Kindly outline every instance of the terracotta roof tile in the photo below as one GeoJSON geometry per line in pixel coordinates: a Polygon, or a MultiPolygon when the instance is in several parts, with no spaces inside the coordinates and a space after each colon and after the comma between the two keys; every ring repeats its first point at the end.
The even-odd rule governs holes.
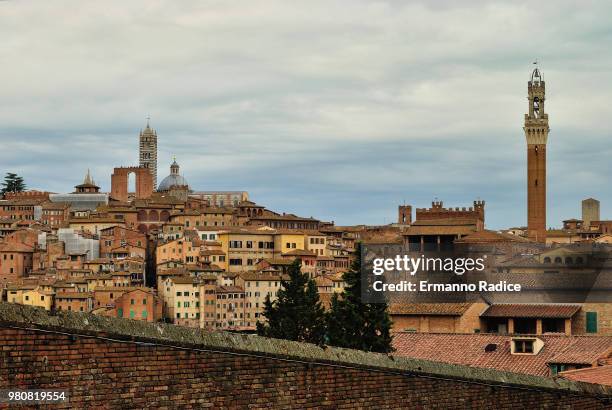
{"type": "Polygon", "coordinates": [[[463,315],[472,304],[473,303],[391,303],[389,306],[389,313],[393,315],[440,315],[459,316],[463,315]]]}
{"type": "Polygon", "coordinates": [[[608,365],[602,366],[567,371],[559,373],[559,377],[575,381],[612,386],[612,365],[608,365]]]}
{"type": "Polygon", "coordinates": [[[582,345],[585,358],[589,359],[599,354],[605,354],[601,349],[601,343],[612,343],[612,337],[575,336],[555,335],[541,335],[535,336],[544,342],[544,346],[537,355],[515,355],[510,353],[512,336],[508,335],[486,334],[446,334],[424,333],[409,333],[401,332],[394,335],[393,346],[396,350],[395,355],[481,368],[488,368],[511,372],[543,376],[549,376],[548,361],[578,340],[583,338],[582,345]]]}
{"type": "Polygon", "coordinates": [[[519,242],[530,242],[526,239],[512,234],[500,233],[495,231],[487,230],[480,230],[482,231],[475,232],[468,235],[459,239],[455,240],[455,243],[496,243],[519,242]]]}
{"type": "Polygon", "coordinates": [[[288,276],[283,276],[279,274],[275,274],[266,272],[243,272],[238,275],[244,280],[247,281],[279,281],[282,279],[288,280],[288,276]]]}
{"type": "Polygon", "coordinates": [[[593,364],[603,356],[608,358],[612,353],[612,339],[608,338],[589,337],[587,338],[580,338],[576,339],[564,349],[549,360],[549,363],[570,364],[593,364]]]}
{"type": "Polygon", "coordinates": [[[481,314],[481,317],[503,317],[526,318],[570,318],[581,309],[581,305],[575,304],[568,304],[564,305],[560,304],[496,304],[491,306],[481,314]]]}
{"type": "Polygon", "coordinates": [[[93,293],[85,292],[59,292],[61,293],[56,293],[56,299],[84,299],[91,298],[93,297],[93,293]]]}

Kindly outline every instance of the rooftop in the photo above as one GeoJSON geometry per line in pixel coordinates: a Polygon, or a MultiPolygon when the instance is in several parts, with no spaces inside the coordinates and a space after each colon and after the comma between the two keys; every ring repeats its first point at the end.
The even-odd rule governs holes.
{"type": "Polygon", "coordinates": [[[494,304],[482,313],[480,317],[499,317],[528,318],[570,318],[580,310],[581,305],[577,304],[494,304]]]}
{"type": "Polygon", "coordinates": [[[612,387],[612,365],[601,366],[567,371],[559,373],[559,377],[571,380],[589,383],[605,385],[612,387]]]}
{"type": "Polygon", "coordinates": [[[511,353],[511,339],[516,336],[493,334],[449,334],[401,332],[394,335],[393,344],[396,350],[396,355],[417,359],[441,361],[446,363],[518,373],[542,376],[547,376],[549,371],[548,363],[563,353],[566,357],[572,356],[573,362],[592,363],[594,357],[602,357],[607,355],[612,343],[612,337],[588,336],[568,336],[557,334],[547,334],[527,337],[537,337],[545,343],[541,351],[536,354],[518,355],[511,353]]]}
{"type": "Polygon", "coordinates": [[[391,303],[389,306],[389,313],[397,315],[433,315],[456,316],[460,316],[468,310],[472,303],[391,303]]]}
{"type": "Polygon", "coordinates": [[[383,371],[404,374],[420,375],[426,377],[458,380],[470,383],[483,383],[489,385],[509,385],[538,390],[556,391],[560,393],[571,392],[584,395],[604,397],[612,397],[612,388],[606,386],[584,383],[563,378],[554,379],[526,374],[520,374],[492,369],[473,367],[417,358],[394,356],[330,347],[323,348],[315,345],[250,335],[225,332],[212,332],[160,323],[152,323],[64,311],[51,315],[43,309],[0,302],[0,327],[26,328],[32,330],[39,329],[46,332],[61,332],[76,335],[80,337],[104,337],[126,342],[140,341],[152,345],[180,348],[193,348],[232,353],[243,353],[267,357],[273,360],[295,360],[315,364],[327,363],[332,365],[383,371]]]}

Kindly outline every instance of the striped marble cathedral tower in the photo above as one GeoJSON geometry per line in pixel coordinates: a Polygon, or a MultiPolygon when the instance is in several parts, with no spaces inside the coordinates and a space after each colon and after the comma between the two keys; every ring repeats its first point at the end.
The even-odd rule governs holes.
{"type": "Polygon", "coordinates": [[[150,128],[148,117],[146,127],[146,128],[140,132],[139,140],[139,165],[150,169],[153,179],[153,189],[157,189],[157,136],[156,131],[150,128]]]}
{"type": "Polygon", "coordinates": [[[536,67],[533,71],[528,86],[528,92],[529,112],[525,116],[524,130],[527,144],[527,178],[528,238],[538,242],[545,242],[546,236],[546,152],[549,129],[548,116],[545,111],[545,84],[540,70],[536,67]]]}

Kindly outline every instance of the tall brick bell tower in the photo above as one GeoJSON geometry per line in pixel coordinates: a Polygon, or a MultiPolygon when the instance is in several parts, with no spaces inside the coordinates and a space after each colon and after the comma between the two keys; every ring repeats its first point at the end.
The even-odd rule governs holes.
{"type": "Polygon", "coordinates": [[[539,242],[545,242],[546,236],[546,149],[549,130],[548,116],[545,112],[545,83],[539,69],[536,67],[531,74],[531,78],[528,82],[528,92],[529,112],[525,116],[524,130],[527,144],[527,155],[528,235],[530,239],[539,242]]]}

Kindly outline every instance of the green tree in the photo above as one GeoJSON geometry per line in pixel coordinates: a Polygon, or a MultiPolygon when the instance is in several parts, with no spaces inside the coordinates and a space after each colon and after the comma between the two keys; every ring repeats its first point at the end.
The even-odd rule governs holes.
{"type": "Polygon", "coordinates": [[[327,317],[327,343],[335,346],[384,353],[394,351],[391,345],[392,337],[390,333],[391,321],[388,312],[388,305],[384,303],[363,303],[361,299],[361,246],[359,243],[356,250],[356,257],[350,269],[344,273],[343,278],[346,283],[346,287],[341,295],[333,294],[330,311],[327,317]]]}
{"type": "Polygon", "coordinates": [[[258,334],[263,336],[319,344],[323,344],[325,333],[325,313],[320,301],[315,282],[300,271],[301,261],[297,259],[289,266],[288,273],[289,279],[281,281],[281,287],[278,292],[278,298],[272,303],[268,294],[264,306],[263,316],[267,319],[267,323],[257,322],[257,328],[258,334]]]}
{"type": "Polygon", "coordinates": [[[25,190],[26,186],[24,182],[23,178],[14,173],[9,173],[6,174],[3,184],[2,182],[2,190],[0,191],[3,195],[9,192],[22,192],[25,190]]]}

